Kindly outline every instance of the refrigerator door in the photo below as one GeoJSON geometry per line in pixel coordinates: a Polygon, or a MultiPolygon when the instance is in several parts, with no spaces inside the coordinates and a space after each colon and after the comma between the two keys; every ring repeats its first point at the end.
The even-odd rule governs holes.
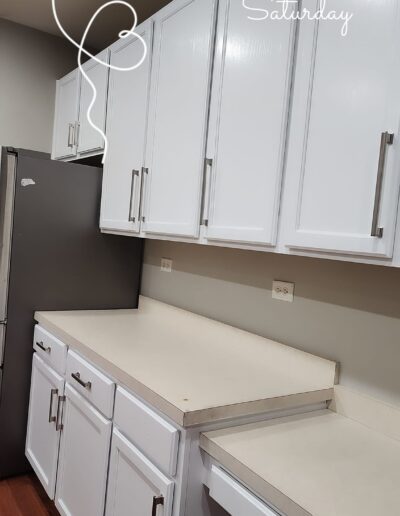
{"type": "Polygon", "coordinates": [[[34,314],[35,310],[70,310],[132,308],[137,307],[142,256],[142,243],[140,239],[101,234],[99,227],[100,201],[102,175],[102,169],[77,164],[53,161],[41,155],[27,151],[15,150],[17,157],[15,181],[14,207],[7,307],[7,328],[5,339],[0,402],[0,478],[22,473],[29,468],[25,456],[25,443],[33,349],[34,314]]]}
{"type": "MultiPolygon", "coordinates": [[[[7,316],[7,302],[10,264],[11,242],[13,214],[14,196],[16,169],[16,158],[15,154],[8,153],[3,147],[1,159],[0,180],[0,323],[6,320],[7,316]]],[[[3,356],[1,352],[0,358],[3,356]]]]}

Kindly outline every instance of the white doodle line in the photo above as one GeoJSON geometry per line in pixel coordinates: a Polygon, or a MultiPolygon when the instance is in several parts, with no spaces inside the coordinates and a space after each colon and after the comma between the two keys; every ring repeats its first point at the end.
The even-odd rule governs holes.
{"type": "Polygon", "coordinates": [[[137,14],[135,9],[128,3],[122,0],[112,0],[99,7],[92,17],[87,25],[79,44],[69,35],[62,25],[59,19],[56,7],[56,0],[52,0],[52,9],[54,18],[61,32],[72,44],[78,48],[78,66],[83,76],[90,86],[93,93],[92,99],[88,107],[86,114],[90,126],[100,134],[104,141],[104,152],[102,162],[104,164],[108,149],[108,140],[106,135],[103,130],[94,123],[91,117],[91,112],[97,97],[97,91],[96,87],[83,68],[81,60],[83,53],[111,70],[125,72],[134,70],[141,66],[147,55],[147,45],[143,37],[135,32],[137,25],[137,14]],[[139,39],[143,46],[143,55],[139,62],[129,67],[119,67],[106,62],[93,55],[88,51],[84,47],[87,35],[99,13],[111,5],[122,5],[128,8],[132,12],[134,20],[133,27],[129,30],[123,30],[119,32],[118,37],[122,39],[132,35],[139,39]]]}

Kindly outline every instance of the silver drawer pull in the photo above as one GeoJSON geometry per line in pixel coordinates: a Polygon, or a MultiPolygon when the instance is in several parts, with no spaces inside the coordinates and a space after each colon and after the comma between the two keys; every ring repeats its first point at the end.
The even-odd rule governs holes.
{"type": "Polygon", "coordinates": [[[92,384],[90,381],[85,382],[82,380],[79,372],[75,373],[71,373],[71,377],[76,381],[83,387],[88,390],[91,390],[92,384]]]}
{"type": "Polygon", "coordinates": [[[56,416],[56,431],[61,431],[63,428],[62,418],[62,414],[61,409],[62,403],[66,401],[66,396],[64,395],[58,397],[57,411],[56,416]]]}
{"type": "Polygon", "coordinates": [[[384,229],[381,227],[379,227],[379,218],[381,201],[382,189],[385,168],[387,151],[387,147],[393,144],[394,140],[394,133],[384,132],[381,135],[380,151],[378,167],[376,187],[374,204],[372,225],[371,232],[371,237],[382,238],[384,229]]]}
{"type": "Polygon", "coordinates": [[[43,341],[39,341],[41,342],[36,342],[36,344],[39,348],[45,352],[50,354],[51,352],[51,347],[45,347],[43,341]]]}
{"type": "Polygon", "coordinates": [[[155,496],[153,497],[152,512],[152,516],[157,516],[157,509],[158,505],[164,505],[164,497],[162,496],[155,496]]]}
{"type": "Polygon", "coordinates": [[[48,422],[51,423],[56,422],[56,416],[54,416],[52,415],[53,407],[53,401],[54,395],[57,395],[58,393],[58,389],[51,389],[50,394],[50,400],[49,411],[48,422]]]}

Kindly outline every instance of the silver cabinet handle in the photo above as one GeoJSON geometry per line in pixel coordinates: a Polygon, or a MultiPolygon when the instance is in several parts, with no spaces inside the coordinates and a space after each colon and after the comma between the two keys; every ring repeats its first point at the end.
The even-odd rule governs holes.
{"type": "Polygon", "coordinates": [[[209,200],[210,186],[212,169],[213,165],[213,159],[205,158],[204,163],[203,181],[203,185],[201,203],[201,225],[208,227],[209,221],[209,205],[208,207],[209,200]]]}
{"type": "Polygon", "coordinates": [[[56,416],[56,431],[61,431],[63,428],[62,418],[62,414],[61,409],[62,403],[66,401],[66,396],[64,395],[58,397],[57,411],[56,416]]]}
{"type": "Polygon", "coordinates": [[[139,220],[141,220],[145,223],[145,218],[143,214],[144,194],[144,176],[149,174],[149,169],[145,167],[142,167],[142,172],[140,190],[140,199],[138,213],[139,220]]]}
{"type": "Polygon", "coordinates": [[[36,344],[39,348],[45,352],[50,354],[51,352],[51,347],[45,347],[43,341],[38,341],[40,342],[36,342],[36,344]]]}
{"type": "Polygon", "coordinates": [[[375,196],[371,234],[372,237],[382,238],[384,229],[381,227],[379,227],[379,218],[384,174],[386,161],[387,149],[388,146],[393,144],[394,140],[394,134],[387,132],[383,132],[381,136],[380,150],[378,167],[376,187],[375,196]]]}
{"type": "Polygon", "coordinates": [[[74,129],[74,144],[77,148],[79,144],[80,127],[80,123],[79,122],[75,122],[74,129]]]}
{"type": "Polygon", "coordinates": [[[155,496],[153,497],[152,510],[152,516],[157,516],[157,509],[158,505],[164,505],[164,496],[155,496]]]}
{"type": "Polygon", "coordinates": [[[53,407],[53,401],[54,395],[57,395],[58,393],[58,389],[51,389],[50,394],[50,400],[49,411],[48,422],[51,423],[56,422],[56,416],[54,416],[52,415],[53,407]]]}
{"type": "Polygon", "coordinates": [[[79,372],[75,373],[71,373],[71,377],[83,387],[86,389],[90,391],[92,386],[92,383],[89,381],[85,382],[82,380],[79,372]]]}
{"type": "Polygon", "coordinates": [[[70,123],[68,125],[68,147],[71,148],[74,146],[74,124],[70,123]]]}
{"type": "Polygon", "coordinates": [[[135,187],[135,183],[136,179],[139,175],[139,170],[134,169],[132,170],[131,181],[130,199],[129,206],[129,213],[128,218],[129,222],[136,222],[136,217],[132,214],[132,210],[134,197],[135,187]]]}

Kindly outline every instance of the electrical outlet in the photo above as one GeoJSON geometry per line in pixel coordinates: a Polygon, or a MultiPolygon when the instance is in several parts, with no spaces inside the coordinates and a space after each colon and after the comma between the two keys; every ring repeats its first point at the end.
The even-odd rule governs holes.
{"type": "Polygon", "coordinates": [[[161,271],[164,272],[172,272],[172,261],[171,259],[163,258],[161,260],[161,271]]]}
{"type": "Polygon", "coordinates": [[[272,298],[278,300],[292,303],[294,299],[294,290],[295,284],[286,282],[278,281],[273,281],[272,294],[272,298]]]}

